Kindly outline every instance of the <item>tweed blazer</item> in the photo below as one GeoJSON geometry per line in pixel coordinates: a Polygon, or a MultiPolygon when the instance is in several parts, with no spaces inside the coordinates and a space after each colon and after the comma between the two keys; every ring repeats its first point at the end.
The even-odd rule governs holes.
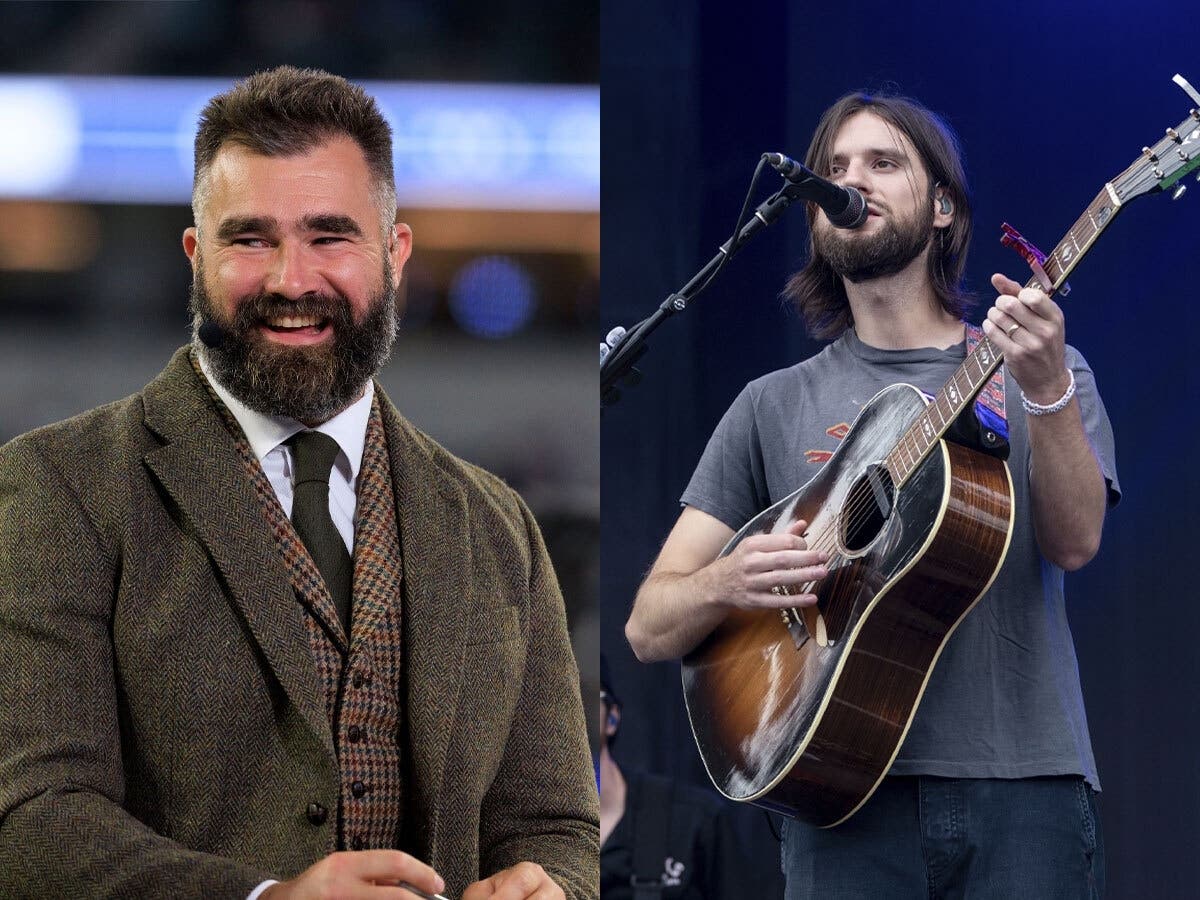
{"type": "MultiPolygon", "coordinates": [[[[183,351],[140,394],[15,439],[0,454],[0,897],[245,897],[262,879],[292,877],[326,854],[335,816],[316,824],[309,805],[337,809],[338,769],[324,699],[299,607],[229,433],[183,351]]],[[[572,899],[598,896],[598,808],[561,596],[534,520],[517,495],[495,477],[457,459],[403,419],[379,388],[405,566],[402,606],[404,803],[401,848],[433,864],[457,897],[469,882],[525,859],[540,863],[572,899]]]]}

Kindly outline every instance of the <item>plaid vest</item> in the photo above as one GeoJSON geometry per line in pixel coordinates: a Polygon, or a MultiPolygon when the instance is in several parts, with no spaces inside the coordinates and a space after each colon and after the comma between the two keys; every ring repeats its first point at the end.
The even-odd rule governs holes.
{"type": "Polygon", "coordinates": [[[389,460],[378,400],[373,401],[358,482],[353,561],[351,632],[348,642],[332,599],[308,551],[302,544],[237,421],[200,375],[230,431],[304,615],[312,655],[322,683],[340,774],[338,824],[333,850],[399,847],[403,789],[401,769],[401,698],[403,688],[401,662],[401,553],[389,460]]]}

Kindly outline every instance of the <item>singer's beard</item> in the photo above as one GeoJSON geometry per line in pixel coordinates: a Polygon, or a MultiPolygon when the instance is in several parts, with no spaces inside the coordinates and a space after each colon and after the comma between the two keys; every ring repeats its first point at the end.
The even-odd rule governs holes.
{"type": "Polygon", "coordinates": [[[813,229],[812,235],[815,251],[838,274],[854,284],[895,274],[906,268],[926,247],[933,232],[933,208],[931,204],[923,204],[907,219],[884,217],[875,233],[867,234],[823,224],[813,229]]]}
{"type": "Polygon", "coordinates": [[[232,321],[222,319],[205,287],[202,269],[197,270],[190,291],[190,308],[193,319],[193,346],[204,356],[215,379],[244,405],[267,416],[287,416],[312,426],[328,420],[360,398],[368,381],[387,361],[398,329],[395,293],[389,261],[385,261],[381,288],[371,299],[362,321],[355,322],[351,304],[343,295],[306,294],[293,301],[270,293],[247,296],[237,300],[232,321]],[[317,316],[330,322],[332,338],[316,345],[294,346],[272,342],[261,334],[259,326],[276,316],[317,316]],[[200,326],[207,320],[221,325],[221,339],[217,346],[206,346],[199,338],[200,326]]]}

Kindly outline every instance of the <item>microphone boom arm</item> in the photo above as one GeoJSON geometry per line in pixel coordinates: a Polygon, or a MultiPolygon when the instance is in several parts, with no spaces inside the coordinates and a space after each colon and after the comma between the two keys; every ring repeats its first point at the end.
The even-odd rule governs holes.
{"type": "Polygon", "coordinates": [[[633,370],[633,364],[646,352],[645,339],[667,318],[686,309],[689,303],[704,289],[725,260],[730,259],[756,234],[779,219],[787,208],[797,199],[807,199],[807,193],[803,185],[787,182],[783,188],[759,205],[735,238],[731,238],[721,245],[716,255],[679,290],[668,295],[655,312],[632,328],[603,359],[600,366],[602,407],[610,405],[620,398],[617,384],[633,370]]]}

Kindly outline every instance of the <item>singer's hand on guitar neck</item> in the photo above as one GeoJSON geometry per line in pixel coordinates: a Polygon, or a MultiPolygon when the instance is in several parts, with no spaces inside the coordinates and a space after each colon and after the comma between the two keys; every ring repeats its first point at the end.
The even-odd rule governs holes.
{"type": "Polygon", "coordinates": [[[637,595],[633,612],[626,626],[626,635],[638,658],[645,662],[679,657],[692,649],[735,608],[780,608],[813,605],[817,597],[799,589],[826,576],[826,554],[809,549],[801,536],[808,524],[797,520],[785,532],[747,537],[726,557],[716,557],[735,532],[713,517],[690,506],[683,511],[637,595]],[[774,588],[786,588],[792,593],[774,592],[774,588]]]}
{"type": "Polygon", "coordinates": [[[990,281],[999,294],[983,325],[988,337],[1003,354],[1013,377],[1031,401],[1049,405],[1062,396],[1069,384],[1065,361],[1065,329],[1063,311],[1041,290],[1027,288],[997,272],[990,281]]]}

